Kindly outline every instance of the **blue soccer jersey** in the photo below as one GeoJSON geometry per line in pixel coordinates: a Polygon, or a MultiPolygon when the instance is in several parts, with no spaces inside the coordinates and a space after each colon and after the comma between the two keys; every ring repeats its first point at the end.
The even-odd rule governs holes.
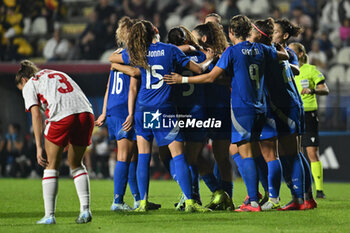
{"type": "Polygon", "coordinates": [[[267,62],[277,59],[277,52],[274,48],[258,43],[252,43],[248,41],[244,41],[228,48],[222,55],[216,66],[217,66],[225,70],[227,74],[232,74],[232,79],[231,84],[232,88],[231,95],[231,120],[232,124],[231,141],[233,144],[244,140],[247,141],[254,141],[259,140],[262,129],[266,121],[266,114],[267,110],[266,101],[266,94],[264,88],[264,76],[267,62]]]}
{"type": "MultiPolygon", "coordinates": [[[[136,134],[144,138],[149,141],[156,139],[158,146],[164,146],[170,144],[173,140],[182,141],[183,139],[179,130],[179,126],[176,125],[177,119],[175,115],[176,111],[174,100],[173,88],[177,87],[166,84],[163,79],[163,76],[172,72],[181,72],[186,66],[190,60],[180,49],[173,45],[156,42],[158,43],[151,44],[148,50],[147,61],[148,59],[149,69],[140,68],[141,72],[141,86],[136,100],[135,125],[136,134]]],[[[129,58],[128,54],[125,50],[122,54],[124,63],[129,64],[129,58]]]]}
{"type": "Polygon", "coordinates": [[[289,55],[289,60],[288,60],[290,64],[296,65],[299,66],[299,63],[298,58],[296,54],[293,50],[288,47],[285,47],[285,49],[289,55]]]}
{"type": "Polygon", "coordinates": [[[108,128],[110,140],[121,140],[122,138],[126,138],[132,140],[136,140],[136,136],[134,128],[133,128],[127,132],[123,130],[123,126],[122,125],[125,121],[128,115],[128,97],[130,81],[130,77],[124,73],[114,70],[110,70],[110,77],[108,93],[107,110],[107,117],[106,121],[108,128]]]}
{"type": "Polygon", "coordinates": [[[248,41],[244,41],[233,46],[231,46],[224,52],[216,65],[231,74],[233,74],[232,82],[231,101],[232,107],[245,105],[246,107],[255,109],[259,113],[266,113],[266,105],[264,89],[264,75],[266,66],[266,62],[277,59],[277,52],[274,48],[258,43],[252,43],[248,41]]]}
{"type": "MultiPolygon", "coordinates": [[[[149,69],[140,68],[141,72],[141,86],[137,98],[136,108],[145,106],[148,107],[165,107],[173,105],[173,95],[172,90],[173,86],[168,85],[164,82],[163,78],[165,74],[171,74],[171,72],[180,71],[187,65],[190,60],[180,49],[173,45],[157,42],[158,43],[151,44],[149,48],[147,57],[149,65],[149,69]]],[[[122,57],[125,64],[129,64],[129,57],[127,52],[123,50],[122,57]]]]}
{"type": "Polygon", "coordinates": [[[122,118],[126,118],[128,115],[128,97],[130,81],[130,77],[127,75],[121,72],[119,72],[115,70],[111,70],[110,73],[110,77],[108,94],[107,109],[107,115],[119,116],[122,118]]]}

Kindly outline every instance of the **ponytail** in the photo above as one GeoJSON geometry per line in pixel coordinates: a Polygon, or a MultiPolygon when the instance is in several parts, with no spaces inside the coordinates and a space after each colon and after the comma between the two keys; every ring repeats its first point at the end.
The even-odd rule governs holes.
{"type": "Polygon", "coordinates": [[[18,69],[15,79],[16,86],[17,85],[20,83],[21,83],[22,78],[30,79],[32,77],[38,72],[41,70],[32,62],[28,60],[22,60],[20,64],[21,66],[19,70],[18,69]]]}
{"type": "Polygon", "coordinates": [[[257,20],[253,25],[253,27],[263,35],[261,41],[264,44],[270,45],[272,41],[272,38],[274,30],[274,21],[272,18],[268,18],[264,20],[257,20]]]}
{"type": "Polygon", "coordinates": [[[153,24],[148,21],[143,20],[133,25],[129,33],[127,44],[128,51],[130,58],[130,64],[133,66],[139,66],[148,70],[149,66],[147,58],[148,49],[156,35],[153,24]]]}

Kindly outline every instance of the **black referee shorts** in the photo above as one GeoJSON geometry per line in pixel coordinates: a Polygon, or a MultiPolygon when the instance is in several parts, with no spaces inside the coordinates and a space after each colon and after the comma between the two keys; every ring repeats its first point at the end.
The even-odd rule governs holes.
{"type": "Polygon", "coordinates": [[[303,147],[314,146],[318,147],[319,145],[319,132],[318,125],[319,121],[317,113],[317,111],[308,111],[310,112],[305,112],[305,130],[303,135],[302,136],[301,144],[303,147]]]}

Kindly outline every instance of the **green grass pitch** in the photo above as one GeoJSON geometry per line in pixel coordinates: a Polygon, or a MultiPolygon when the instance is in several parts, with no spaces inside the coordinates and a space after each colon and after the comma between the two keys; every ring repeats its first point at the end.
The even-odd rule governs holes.
{"type": "MultiPolygon", "coordinates": [[[[35,221],[40,219],[44,213],[41,184],[41,180],[5,179],[0,179],[0,232],[8,233],[13,232],[48,232],[72,232],[76,233],[81,232],[138,232],[142,233],[149,232],[163,232],[189,233],[202,232],[208,233],[215,232],[252,232],[256,233],[269,232],[313,232],[317,233],[324,232],[350,232],[350,184],[342,183],[325,183],[327,199],[318,201],[319,206],[316,210],[303,211],[247,213],[239,213],[223,211],[208,213],[195,213],[189,214],[175,211],[172,204],[177,200],[180,190],[176,183],[172,181],[151,181],[150,188],[150,201],[162,204],[162,209],[155,211],[150,211],[146,213],[114,213],[109,210],[113,195],[113,182],[109,180],[91,180],[93,222],[83,225],[77,225],[74,221],[78,214],[79,204],[72,179],[60,179],[56,218],[57,224],[48,226],[36,225],[35,221]]],[[[235,181],[234,186],[234,202],[237,207],[247,194],[242,181],[235,181]]],[[[210,193],[203,183],[201,183],[201,193],[203,202],[207,204],[210,199],[210,193]]],[[[290,195],[285,184],[282,184],[281,195],[282,203],[289,201],[290,195]]],[[[127,189],[126,202],[131,205],[133,201],[129,190],[127,189]]]]}

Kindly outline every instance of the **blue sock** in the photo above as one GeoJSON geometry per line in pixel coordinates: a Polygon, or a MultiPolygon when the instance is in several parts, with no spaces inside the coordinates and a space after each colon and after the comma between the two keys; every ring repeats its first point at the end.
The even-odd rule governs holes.
{"type": "Polygon", "coordinates": [[[197,166],[193,165],[190,165],[189,168],[191,176],[192,184],[192,189],[193,193],[198,195],[198,197],[200,193],[199,192],[199,174],[197,166]]]}
{"type": "Polygon", "coordinates": [[[189,170],[187,162],[186,162],[184,154],[181,154],[174,157],[173,158],[175,166],[175,170],[177,179],[182,191],[187,199],[192,199],[192,190],[191,179],[189,170]]]}
{"type": "MultiPolygon", "coordinates": [[[[286,171],[291,173],[290,174],[290,181],[285,181],[289,183],[290,182],[291,182],[292,186],[290,188],[290,184],[288,186],[291,190],[292,195],[296,197],[297,198],[303,198],[304,194],[304,175],[305,177],[303,165],[299,154],[298,154],[294,156],[282,156],[280,157],[284,159],[282,161],[286,160],[286,162],[285,163],[289,166],[286,166],[286,171]],[[288,170],[290,166],[291,171],[288,171],[288,170]]],[[[286,178],[289,179],[289,174],[286,174],[286,178]]]]}
{"type": "Polygon", "coordinates": [[[139,192],[140,194],[141,200],[147,200],[148,195],[149,183],[149,169],[151,157],[151,155],[150,153],[146,153],[144,154],[139,154],[137,168],[137,173],[136,171],[137,176],[137,180],[139,192]]]}
{"type": "Polygon", "coordinates": [[[279,196],[280,189],[281,183],[282,170],[280,161],[277,159],[278,160],[271,161],[267,163],[268,167],[268,171],[269,197],[274,198],[278,198],[279,196]]]}
{"type": "Polygon", "coordinates": [[[214,170],[213,171],[214,175],[219,183],[221,182],[221,177],[220,172],[218,166],[219,165],[215,162],[214,166],[214,170]]]}
{"type": "Polygon", "coordinates": [[[244,158],[246,159],[242,159],[242,170],[244,170],[245,182],[247,189],[248,195],[250,199],[250,201],[253,201],[258,202],[258,173],[257,168],[255,163],[254,158],[244,158]]]}
{"type": "Polygon", "coordinates": [[[164,162],[163,161],[164,165],[170,174],[173,179],[177,182],[175,170],[175,166],[174,161],[172,157],[167,158],[164,162]]]}
{"type": "Polygon", "coordinates": [[[263,157],[264,156],[261,156],[254,158],[258,171],[259,179],[265,192],[268,192],[269,188],[268,177],[268,167],[266,162],[263,157]]]}
{"type": "Polygon", "coordinates": [[[121,161],[117,161],[115,168],[114,175],[114,203],[119,204],[123,203],[123,199],[125,192],[128,179],[128,177],[129,163],[121,161]]]}
{"type": "Polygon", "coordinates": [[[201,177],[211,192],[214,192],[220,189],[219,184],[216,179],[216,178],[213,173],[209,173],[211,174],[207,174],[202,176],[201,177]]]}
{"type": "Polygon", "coordinates": [[[138,201],[140,200],[140,196],[139,192],[138,187],[136,176],[137,162],[135,161],[131,161],[129,167],[128,181],[130,189],[131,192],[134,198],[134,201],[138,201]]]}
{"type": "Polygon", "coordinates": [[[237,166],[239,172],[244,182],[245,182],[244,171],[242,168],[242,159],[239,153],[237,153],[231,156],[232,158],[235,162],[237,166]]]}
{"type": "Polygon", "coordinates": [[[279,158],[282,166],[283,176],[284,181],[285,181],[288,188],[290,189],[291,193],[292,196],[296,197],[296,194],[294,189],[293,186],[292,178],[291,177],[293,166],[292,166],[294,162],[292,164],[287,157],[289,156],[280,156],[279,158]]]}
{"type": "Polygon", "coordinates": [[[232,198],[233,192],[233,182],[225,181],[221,180],[220,185],[223,190],[232,198]]]}
{"type": "Polygon", "coordinates": [[[304,156],[302,152],[299,153],[302,162],[303,164],[305,176],[305,186],[304,192],[307,193],[311,192],[312,194],[312,175],[310,166],[305,156],[304,156]]]}

